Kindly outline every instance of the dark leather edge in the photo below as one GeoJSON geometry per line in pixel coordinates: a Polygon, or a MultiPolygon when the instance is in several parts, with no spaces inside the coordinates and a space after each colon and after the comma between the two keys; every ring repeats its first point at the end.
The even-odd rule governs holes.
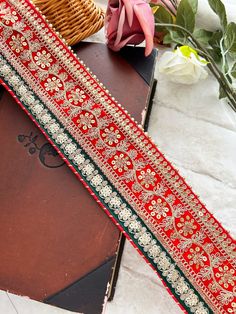
{"type": "Polygon", "coordinates": [[[126,239],[123,233],[121,233],[119,242],[119,246],[117,250],[117,254],[116,259],[114,266],[111,282],[111,286],[109,290],[108,299],[108,301],[112,301],[114,297],[116,286],[120,269],[121,262],[124,248],[125,241],[126,239]]]}
{"type": "Polygon", "coordinates": [[[144,52],[145,49],[142,47],[125,46],[120,50],[119,54],[132,66],[143,79],[149,86],[151,85],[153,80],[156,61],[158,52],[157,53],[157,49],[153,49],[151,54],[147,57],[145,57],[144,52]],[[151,73],[150,69],[152,69],[151,73]]]}
{"type": "Polygon", "coordinates": [[[149,122],[152,109],[153,105],[153,101],[156,90],[157,82],[156,78],[155,80],[154,78],[153,83],[151,89],[149,101],[146,111],[146,114],[144,122],[144,131],[147,131],[148,129],[149,122]]]}
{"type": "Polygon", "coordinates": [[[4,89],[2,85],[0,85],[0,101],[2,97],[4,92],[4,89]]]}
{"type": "Polygon", "coordinates": [[[101,314],[103,309],[103,304],[106,303],[106,299],[108,296],[108,291],[107,286],[110,282],[112,275],[114,265],[116,258],[116,254],[100,266],[91,272],[87,274],[80,279],[56,294],[51,296],[43,301],[45,303],[76,312],[80,312],[86,314],[101,314]]]}

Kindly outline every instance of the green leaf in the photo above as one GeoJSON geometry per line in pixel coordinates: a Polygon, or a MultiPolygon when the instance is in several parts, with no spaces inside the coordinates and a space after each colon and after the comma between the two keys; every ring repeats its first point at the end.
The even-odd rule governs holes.
{"type": "Polygon", "coordinates": [[[219,89],[219,99],[222,99],[227,97],[227,96],[223,88],[220,86],[219,89]]]}
{"type": "MultiPolygon", "coordinates": [[[[156,24],[157,23],[162,23],[173,24],[173,18],[171,14],[162,6],[159,6],[159,7],[155,13],[154,16],[156,24]]],[[[163,26],[156,25],[156,31],[162,31],[166,30],[166,27],[161,27],[163,26]]]]}
{"type": "Polygon", "coordinates": [[[217,30],[213,35],[212,37],[209,41],[210,46],[214,49],[216,50],[216,52],[221,54],[220,42],[223,36],[223,32],[221,30],[217,30]]]}
{"type": "Polygon", "coordinates": [[[190,0],[181,0],[181,1],[178,7],[176,17],[176,24],[185,28],[190,32],[192,33],[194,31],[195,25],[195,14],[191,3],[190,5],[190,0]]]}
{"type": "Polygon", "coordinates": [[[213,35],[213,32],[205,30],[206,29],[196,29],[193,34],[193,35],[199,42],[205,46],[209,46],[209,42],[211,39],[213,35]]]}
{"type": "Polygon", "coordinates": [[[227,17],[225,7],[221,0],[208,0],[208,2],[212,10],[219,16],[221,25],[224,31],[226,29],[227,25],[227,17]]]}
{"type": "Polygon", "coordinates": [[[232,22],[230,23],[229,23],[226,29],[225,35],[224,38],[224,45],[227,51],[231,53],[236,53],[236,23],[232,22]]]}
{"type": "Polygon", "coordinates": [[[175,44],[185,45],[187,40],[186,36],[183,34],[177,31],[172,30],[174,29],[168,29],[169,33],[165,35],[164,40],[163,38],[163,43],[166,44],[177,43],[175,44]]]}
{"type": "Polygon", "coordinates": [[[192,8],[194,14],[196,15],[198,8],[198,0],[190,0],[188,1],[192,8]]]}
{"type": "Polygon", "coordinates": [[[236,80],[236,62],[235,62],[231,69],[231,74],[236,80]]]}
{"type": "Polygon", "coordinates": [[[210,48],[208,48],[207,51],[217,64],[220,64],[221,63],[222,55],[220,53],[216,53],[218,52],[214,49],[210,48]]]}
{"type": "Polygon", "coordinates": [[[163,43],[167,45],[174,43],[173,42],[173,40],[170,34],[171,33],[167,33],[164,37],[163,39],[163,43]]]}
{"type": "Polygon", "coordinates": [[[231,52],[233,51],[229,52],[230,57],[234,60],[236,59],[236,52],[231,52]]]}

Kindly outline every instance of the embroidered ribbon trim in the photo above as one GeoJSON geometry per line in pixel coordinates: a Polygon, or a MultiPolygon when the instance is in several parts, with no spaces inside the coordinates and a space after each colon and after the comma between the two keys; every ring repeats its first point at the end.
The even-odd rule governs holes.
{"type": "Polygon", "coordinates": [[[70,168],[80,179],[100,205],[162,279],[166,286],[185,311],[198,314],[213,313],[236,313],[236,299],[235,242],[219,223],[207,210],[183,179],[161,153],[152,141],[97,79],[71,51],[47,24],[41,15],[28,0],[0,0],[0,72],[1,82],[13,96],[59,152],[70,168]]]}

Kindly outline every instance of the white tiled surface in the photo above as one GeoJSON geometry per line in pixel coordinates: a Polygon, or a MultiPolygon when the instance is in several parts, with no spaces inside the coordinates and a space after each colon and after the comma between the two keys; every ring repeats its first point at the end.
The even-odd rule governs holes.
{"type": "MultiPolygon", "coordinates": [[[[159,147],[180,171],[209,209],[235,237],[236,233],[236,212],[235,208],[236,200],[236,115],[224,103],[216,98],[217,85],[212,77],[192,87],[181,86],[168,82],[155,71],[159,81],[150,123],[149,132],[159,147]]],[[[118,282],[114,300],[106,305],[105,314],[177,314],[182,312],[166,291],[159,279],[147,265],[129,243],[126,243],[118,282]]],[[[0,292],[0,314],[69,314],[69,312],[4,292],[0,292]]],[[[206,4],[206,0],[200,0],[201,15],[198,20],[214,28],[217,22],[214,16],[209,14],[206,4]]],[[[235,0],[225,0],[231,20],[236,20],[236,9],[235,0]]],[[[102,30],[93,36],[93,40],[104,41],[104,36],[102,30]]],[[[101,0],[99,1],[104,6],[107,1],[101,0]]]]}
{"type": "Polygon", "coordinates": [[[22,297],[14,295],[13,294],[2,291],[0,291],[0,313],[3,314],[70,314],[73,312],[63,310],[58,308],[41,303],[31,300],[26,297],[22,297]]]}

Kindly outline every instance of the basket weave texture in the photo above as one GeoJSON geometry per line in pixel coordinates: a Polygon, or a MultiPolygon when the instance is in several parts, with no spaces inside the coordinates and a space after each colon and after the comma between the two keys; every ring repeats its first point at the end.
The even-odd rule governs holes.
{"type": "Polygon", "coordinates": [[[93,0],[33,0],[34,3],[46,17],[53,26],[62,36],[66,40],[69,45],[73,45],[96,32],[101,29],[104,24],[104,13],[102,9],[96,6],[93,0]]]}

